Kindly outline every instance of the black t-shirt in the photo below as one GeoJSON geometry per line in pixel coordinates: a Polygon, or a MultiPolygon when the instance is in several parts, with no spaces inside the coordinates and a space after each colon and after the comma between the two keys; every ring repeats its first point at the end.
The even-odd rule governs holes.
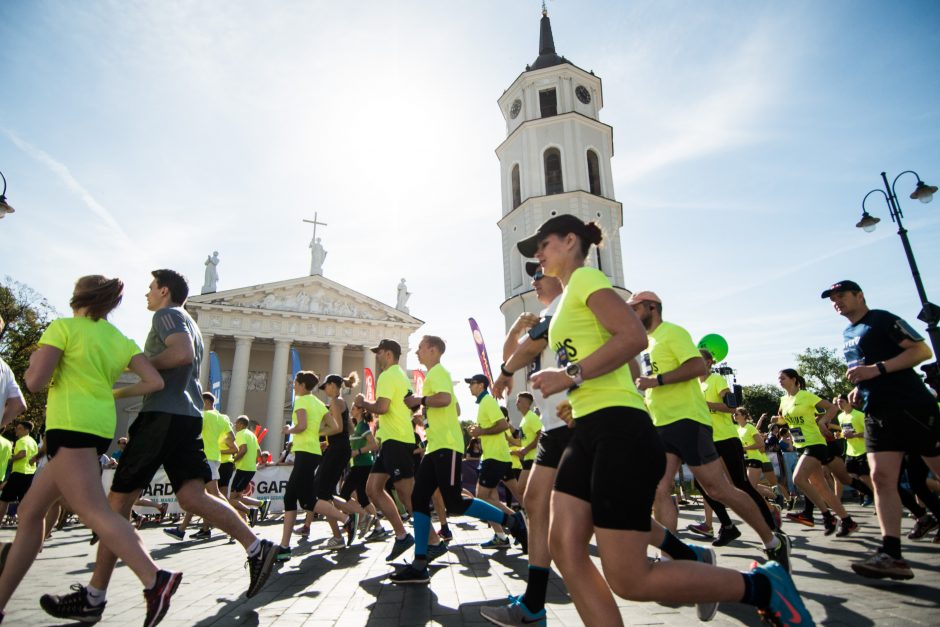
{"type": "MultiPolygon", "coordinates": [[[[871,365],[893,358],[905,350],[899,345],[903,340],[923,341],[922,337],[906,322],[892,313],[882,310],[871,310],[856,323],[847,327],[844,332],[844,355],[848,366],[871,365]]],[[[911,368],[881,375],[859,383],[858,387],[863,401],[862,409],[866,411],[895,406],[918,406],[935,402],[920,376],[911,368]]]]}

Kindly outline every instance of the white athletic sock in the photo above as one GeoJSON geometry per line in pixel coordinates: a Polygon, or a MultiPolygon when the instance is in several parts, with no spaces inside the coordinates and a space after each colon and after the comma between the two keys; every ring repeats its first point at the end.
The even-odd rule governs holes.
{"type": "Polygon", "coordinates": [[[501,540],[508,540],[508,535],[504,533],[496,533],[496,536],[501,540]]]}
{"type": "Polygon", "coordinates": [[[86,586],[86,598],[89,604],[93,606],[98,606],[102,604],[106,601],[106,589],[104,590],[98,589],[90,585],[86,586]]]}
{"type": "Polygon", "coordinates": [[[764,543],[765,549],[770,550],[775,549],[779,547],[781,542],[775,533],[769,543],[764,543]]]}
{"type": "Polygon", "coordinates": [[[253,557],[259,553],[261,544],[261,539],[256,537],[255,541],[250,545],[247,552],[249,557],[253,557]]]}
{"type": "Polygon", "coordinates": [[[399,540],[404,540],[407,536],[408,535],[407,532],[406,532],[401,535],[396,535],[396,540],[401,541],[399,540]]]}

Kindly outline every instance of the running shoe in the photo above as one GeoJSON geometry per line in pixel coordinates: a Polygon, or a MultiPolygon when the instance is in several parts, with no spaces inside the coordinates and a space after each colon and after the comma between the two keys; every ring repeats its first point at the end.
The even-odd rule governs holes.
{"type": "Polygon", "coordinates": [[[720,547],[725,546],[741,536],[741,531],[736,527],[738,526],[732,524],[732,525],[728,527],[722,526],[719,528],[718,537],[712,542],[712,546],[720,547]]]}
{"type": "Polygon", "coordinates": [[[346,534],[346,544],[347,546],[351,545],[356,536],[358,529],[360,515],[357,513],[349,514],[347,520],[342,527],[346,534]]]}
{"type": "Polygon", "coordinates": [[[776,505],[782,510],[786,507],[786,501],[782,495],[776,492],[773,500],[776,505]]]}
{"type": "Polygon", "coordinates": [[[447,542],[451,542],[453,539],[453,534],[449,527],[447,528],[442,528],[438,531],[438,535],[443,541],[447,542]]]}
{"type": "Polygon", "coordinates": [[[386,557],[386,561],[392,561],[409,549],[415,545],[414,537],[410,534],[407,534],[403,539],[395,539],[392,549],[388,556],[386,557]]]}
{"type": "Polygon", "coordinates": [[[438,545],[428,545],[426,558],[429,563],[434,560],[442,556],[448,552],[448,548],[445,542],[441,541],[438,545]]]}
{"type": "Polygon", "coordinates": [[[346,541],[341,537],[331,537],[324,543],[323,547],[329,550],[336,550],[346,548],[346,541]]]}
{"type": "Polygon", "coordinates": [[[144,590],[144,595],[147,609],[145,618],[144,627],[152,627],[158,624],[168,611],[170,599],[179,586],[182,578],[182,573],[159,570],[157,574],[156,581],[152,588],[144,590]]]}
{"type": "MultiPolygon", "coordinates": [[[[719,603],[715,601],[713,602],[696,602],[696,611],[698,619],[703,622],[707,622],[712,620],[718,611],[719,603]]],[[[697,555],[700,562],[711,565],[715,565],[717,561],[715,552],[710,548],[693,545],[690,545],[697,555]]]]}
{"type": "Polygon", "coordinates": [[[146,519],[135,512],[131,511],[131,517],[132,523],[137,530],[141,528],[145,520],[146,519]]]}
{"type": "Polygon", "coordinates": [[[390,581],[397,584],[428,584],[430,579],[428,568],[419,569],[410,564],[401,568],[393,574],[388,577],[390,581]]]}
{"type": "Polygon", "coordinates": [[[829,536],[835,533],[837,525],[835,516],[829,512],[823,513],[824,527],[824,535],[829,536]]]}
{"type": "Polygon", "coordinates": [[[92,531],[92,534],[90,539],[89,542],[90,545],[95,545],[99,540],[99,538],[96,532],[92,531]]]}
{"type": "Polygon", "coordinates": [[[873,505],[874,501],[873,497],[869,496],[866,495],[863,500],[861,504],[864,507],[869,507],[873,505]]]}
{"type": "Polygon", "coordinates": [[[510,547],[510,542],[508,538],[504,539],[499,538],[498,536],[494,535],[492,539],[480,544],[480,548],[491,549],[501,549],[510,547]]]}
{"type": "Polygon", "coordinates": [[[380,526],[375,526],[369,534],[365,537],[364,542],[371,542],[378,541],[386,539],[390,532],[380,526]]]}
{"type": "Polygon", "coordinates": [[[259,512],[257,508],[250,508],[248,514],[249,522],[249,526],[253,528],[257,524],[259,512]]]}
{"type": "Polygon", "coordinates": [[[870,578],[888,578],[898,580],[907,580],[911,579],[915,576],[905,559],[896,559],[880,551],[876,551],[874,554],[863,560],[851,563],[852,570],[862,576],[870,578]]]}
{"type": "Polygon", "coordinates": [[[710,539],[714,539],[714,531],[712,527],[706,524],[704,520],[697,523],[687,525],[687,530],[693,533],[710,539]]]}
{"type": "Polygon", "coordinates": [[[793,510],[794,506],[795,506],[797,501],[797,497],[793,495],[791,495],[787,502],[786,508],[788,512],[793,510]]]}
{"type": "Polygon", "coordinates": [[[185,540],[185,532],[178,527],[170,527],[162,529],[164,533],[180,541],[185,540]]]}
{"type": "Polygon", "coordinates": [[[781,531],[779,531],[774,534],[780,543],[775,549],[763,549],[769,561],[775,561],[781,565],[788,573],[792,573],[790,558],[792,547],[790,537],[781,531]]]}
{"type": "Polygon", "coordinates": [[[310,532],[310,526],[301,526],[294,529],[294,534],[300,536],[304,538],[308,537],[310,532]]]}
{"type": "Polygon", "coordinates": [[[270,540],[261,540],[258,552],[253,556],[248,557],[247,562],[250,578],[249,587],[246,593],[246,598],[250,598],[256,595],[264,585],[268,579],[272,571],[277,555],[277,548],[270,540]]]}
{"type": "Polygon", "coordinates": [[[906,537],[913,540],[920,539],[927,535],[929,532],[938,527],[938,521],[932,514],[928,513],[916,521],[915,525],[906,537]]]}
{"type": "Polygon", "coordinates": [[[764,622],[779,627],[789,627],[793,626],[812,627],[816,625],[796,589],[790,576],[780,564],[772,561],[762,565],[752,564],[752,572],[758,572],[767,577],[771,584],[771,596],[769,606],[765,608],[758,608],[758,613],[764,622]]]}
{"type": "Polygon", "coordinates": [[[815,523],[812,517],[806,515],[801,512],[797,513],[790,513],[786,514],[786,520],[798,523],[808,527],[814,527],[815,523]]]}
{"type": "Polygon", "coordinates": [[[201,529],[189,535],[191,539],[203,540],[207,540],[211,539],[211,531],[208,529],[201,529]]]}
{"type": "Polygon", "coordinates": [[[526,522],[522,512],[517,512],[513,515],[514,523],[509,530],[514,539],[520,544],[522,553],[527,555],[528,551],[528,534],[526,522]]]}
{"type": "Polygon", "coordinates": [[[291,556],[291,548],[289,547],[278,546],[276,554],[276,561],[279,563],[285,562],[289,560],[291,556]]]}
{"type": "Polygon", "coordinates": [[[836,537],[845,537],[858,530],[859,526],[855,521],[850,518],[848,519],[844,519],[840,521],[839,530],[835,533],[836,537]]]}
{"type": "Polygon", "coordinates": [[[373,515],[367,513],[366,515],[361,517],[358,527],[358,538],[363,539],[368,533],[375,519],[373,515]]]}
{"type": "Polygon", "coordinates": [[[781,508],[773,503],[769,503],[771,514],[775,524],[775,529],[773,530],[778,530],[782,528],[782,523],[781,508]]]}
{"type": "Polygon", "coordinates": [[[538,612],[534,613],[529,610],[522,601],[522,597],[509,596],[509,604],[493,607],[481,607],[480,612],[481,616],[491,623],[504,627],[526,627],[530,626],[547,627],[547,616],[544,608],[538,612]]]}
{"type": "Polygon", "coordinates": [[[40,597],[40,605],[44,611],[55,618],[90,624],[96,623],[101,620],[106,604],[106,600],[98,605],[91,605],[88,601],[86,587],[80,584],[74,584],[70,587],[74,592],[64,595],[55,595],[45,594],[40,597]]]}
{"type": "Polygon", "coordinates": [[[259,510],[259,520],[262,521],[266,520],[268,514],[271,506],[271,500],[263,500],[259,510]]]}

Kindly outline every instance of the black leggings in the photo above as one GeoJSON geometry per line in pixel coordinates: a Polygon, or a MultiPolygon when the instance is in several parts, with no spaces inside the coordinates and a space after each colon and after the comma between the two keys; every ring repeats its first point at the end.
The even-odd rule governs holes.
{"type": "MultiPolygon", "coordinates": [[[[726,468],[728,474],[734,486],[748,494],[755,503],[765,521],[771,530],[776,530],[776,524],[767,504],[748,479],[744,459],[744,450],[739,438],[730,438],[725,440],[714,442],[715,447],[726,468]]],[[[711,507],[723,526],[730,526],[732,522],[724,505],[708,496],[696,480],[696,485],[706,501],[711,507]]]]}
{"type": "Polygon", "coordinates": [[[371,470],[371,466],[354,466],[350,468],[344,481],[340,492],[340,496],[344,501],[349,499],[353,492],[356,491],[356,498],[360,506],[366,507],[370,504],[366,491],[366,484],[371,470]]]}
{"type": "Polygon", "coordinates": [[[448,514],[458,516],[464,514],[474,500],[462,497],[462,482],[461,478],[462,464],[462,456],[456,451],[448,449],[440,449],[430,453],[426,453],[417,470],[412,496],[412,507],[414,513],[421,513],[429,516],[431,500],[435,490],[439,489],[448,514]]]}

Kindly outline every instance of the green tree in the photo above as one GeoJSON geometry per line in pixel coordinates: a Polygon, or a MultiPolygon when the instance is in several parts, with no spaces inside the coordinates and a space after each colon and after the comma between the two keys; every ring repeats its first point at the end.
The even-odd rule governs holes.
{"type": "Polygon", "coordinates": [[[781,389],[775,385],[769,384],[754,384],[743,386],[744,406],[755,420],[765,413],[772,415],[776,414],[779,407],[781,397],[783,393],[781,389]]]}
{"type": "Polygon", "coordinates": [[[46,390],[34,394],[27,390],[23,377],[29,364],[29,357],[36,348],[40,337],[49,324],[58,314],[45,297],[26,285],[6,276],[0,284],[0,314],[6,323],[4,328],[0,333],[0,355],[11,368],[23,393],[27,406],[27,411],[19,418],[32,421],[37,429],[45,423],[46,390]]]}
{"type": "Polygon", "coordinates": [[[807,387],[810,391],[827,400],[831,400],[839,394],[846,394],[854,387],[845,377],[847,367],[845,361],[835,350],[824,347],[811,348],[811,347],[795,355],[798,372],[806,379],[807,387]]]}

